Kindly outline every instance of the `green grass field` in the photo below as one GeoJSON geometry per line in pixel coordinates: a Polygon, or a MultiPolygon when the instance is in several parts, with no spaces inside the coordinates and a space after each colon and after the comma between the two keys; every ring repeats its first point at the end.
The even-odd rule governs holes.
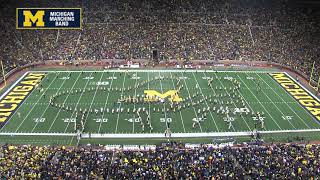
{"type": "Polygon", "coordinates": [[[172,137],[186,138],[202,138],[228,136],[244,136],[249,134],[255,129],[264,132],[268,131],[286,133],[286,131],[320,129],[319,121],[313,116],[266,72],[246,71],[174,70],[107,70],[105,71],[47,71],[41,82],[2,125],[0,141],[4,142],[19,143],[46,143],[75,144],[88,141],[89,137],[97,142],[109,139],[129,139],[133,144],[135,140],[149,142],[153,139],[165,139],[164,133],[169,126],[172,137]],[[177,90],[181,88],[174,97],[170,95],[162,98],[162,102],[140,101],[146,97],[145,90],[154,90],[162,95],[171,90],[177,90]],[[181,102],[172,103],[169,99],[178,97],[182,98],[181,102]],[[137,102],[124,102],[129,98],[141,99],[137,102]],[[83,139],[77,139],[77,134],[80,130],[83,139]],[[209,80],[212,86],[207,85],[209,80]]]}

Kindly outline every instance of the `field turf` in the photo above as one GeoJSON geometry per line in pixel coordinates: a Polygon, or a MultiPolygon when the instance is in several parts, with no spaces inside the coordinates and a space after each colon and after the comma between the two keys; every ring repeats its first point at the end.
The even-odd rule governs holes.
{"type": "MultiPolygon", "coordinates": [[[[42,140],[47,143],[56,138],[63,144],[75,144],[80,142],[75,135],[79,132],[94,139],[95,135],[103,139],[113,138],[117,136],[124,138],[163,137],[164,132],[169,128],[172,134],[181,134],[181,137],[195,137],[202,133],[216,133],[251,132],[256,129],[260,131],[274,131],[320,129],[319,121],[290,95],[268,72],[250,71],[175,70],[108,70],[104,71],[41,71],[28,72],[20,81],[30,73],[44,73],[45,75],[7,120],[3,124],[0,132],[3,137],[11,138],[20,143],[30,143],[42,140]],[[163,102],[140,101],[136,102],[124,102],[129,98],[145,98],[145,90],[153,90],[163,95],[167,92],[178,89],[182,89],[174,96],[169,95],[163,98],[163,102]],[[183,101],[172,105],[170,99],[178,97],[183,101]],[[263,128],[260,119],[265,123],[263,128]],[[211,87],[207,84],[211,80],[211,87]],[[149,115],[150,121],[146,122],[149,115]],[[25,135],[20,137],[19,133],[25,135]]],[[[18,85],[12,85],[12,89],[18,85]]]]}

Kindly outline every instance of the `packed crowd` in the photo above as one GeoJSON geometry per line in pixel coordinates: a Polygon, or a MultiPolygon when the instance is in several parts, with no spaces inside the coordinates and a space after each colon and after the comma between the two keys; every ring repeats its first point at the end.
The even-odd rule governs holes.
{"type": "Polygon", "coordinates": [[[89,146],[76,148],[45,146],[29,146],[31,145],[20,146],[4,145],[0,147],[0,178],[3,179],[70,179],[175,179],[202,179],[210,177],[216,179],[302,179],[316,179],[320,177],[320,145],[315,145],[277,144],[261,146],[244,146],[206,147],[186,148],[181,144],[166,144],[147,151],[106,150],[101,147],[93,147],[89,146]]]}
{"type": "MultiPolygon", "coordinates": [[[[292,8],[284,1],[254,1],[249,3],[245,0],[235,1],[209,1],[203,0],[191,1],[143,1],[134,3],[128,0],[112,1],[94,1],[82,2],[72,0],[68,6],[73,3],[73,7],[83,7],[85,25],[83,30],[21,31],[15,29],[13,20],[4,19],[0,22],[2,27],[1,35],[4,39],[1,48],[1,59],[5,59],[6,66],[10,69],[18,64],[43,60],[80,59],[98,60],[103,59],[150,59],[152,49],[158,50],[160,60],[226,60],[255,60],[272,61],[293,67],[310,75],[310,70],[314,61],[320,62],[319,38],[319,16],[314,15],[311,10],[307,13],[302,9],[292,8]]],[[[57,1],[53,7],[60,3],[62,8],[63,2],[57,1]]],[[[318,62],[315,69],[320,69],[318,62]]],[[[27,2],[25,6],[33,6],[27,2]]],[[[47,6],[41,3],[37,6],[47,6]]]]}

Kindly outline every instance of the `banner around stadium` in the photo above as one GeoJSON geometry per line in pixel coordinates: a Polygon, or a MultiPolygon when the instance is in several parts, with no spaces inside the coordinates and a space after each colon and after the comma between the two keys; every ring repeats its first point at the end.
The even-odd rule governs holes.
{"type": "Polygon", "coordinates": [[[81,8],[16,8],[16,28],[19,29],[82,29],[82,12],[81,8]]]}

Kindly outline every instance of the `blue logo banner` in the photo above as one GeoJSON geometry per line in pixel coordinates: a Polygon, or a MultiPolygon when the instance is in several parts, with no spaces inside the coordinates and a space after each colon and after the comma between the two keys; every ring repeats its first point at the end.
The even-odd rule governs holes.
{"type": "Polygon", "coordinates": [[[82,29],[82,12],[81,8],[16,8],[16,23],[17,29],[82,29]]]}

